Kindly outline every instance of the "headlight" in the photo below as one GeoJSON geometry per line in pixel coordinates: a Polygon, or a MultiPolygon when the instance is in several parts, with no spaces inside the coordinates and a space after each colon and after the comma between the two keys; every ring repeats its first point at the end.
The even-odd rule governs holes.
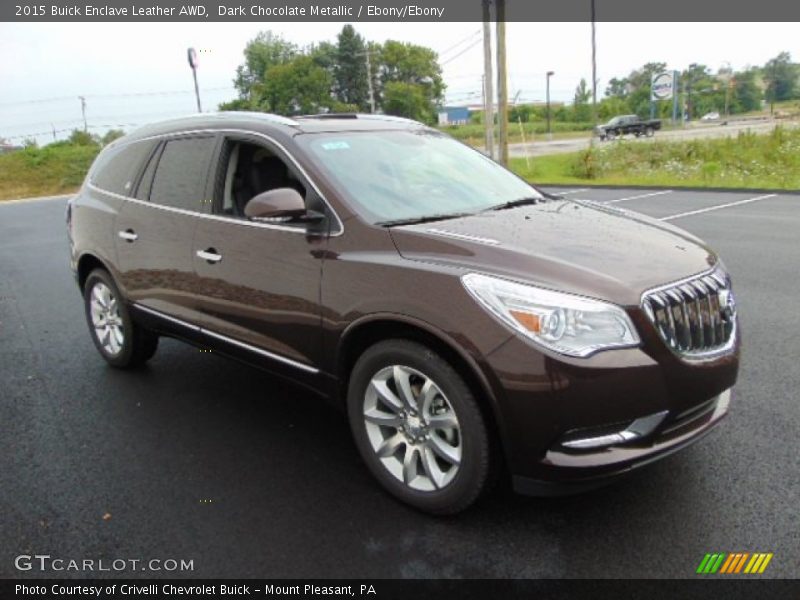
{"type": "Polygon", "coordinates": [[[562,354],[579,357],[586,357],[600,350],[637,346],[641,342],[626,312],[615,305],[596,300],[521,284],[498,278],[474,273],[462,276],[463,284],[473,297],[492,314],[514,330],[544,347],[562,354]]]}

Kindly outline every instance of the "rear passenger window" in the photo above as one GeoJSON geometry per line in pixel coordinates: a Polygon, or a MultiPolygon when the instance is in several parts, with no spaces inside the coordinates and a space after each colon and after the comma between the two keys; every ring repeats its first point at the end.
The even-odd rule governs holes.
{"type": "Polygon", "coordinates": [[[92,184],[101,189],[113,193],[127,196],[131,194],[136,176],[151,150],[153,146],[153,142],[135,142],[107,149],[99,159],[99,163],[93,174],[92,184]]]}
{"type": "Polygon", "coordinates": [[[150,201],[165,206],[199,212],[206,212],[207,204],[204,197],[209,165],[214,149],[215,137],[195,137],[168,141],[160,157],[150,193],[150,201]]]}
{"type": "Polygon", "coordinates": [[[138,186],[135,198],[145,201],[149,199],[156,166],[160,155],[159,149],[157,149],[151,156],[145,169],[138,186]]]}

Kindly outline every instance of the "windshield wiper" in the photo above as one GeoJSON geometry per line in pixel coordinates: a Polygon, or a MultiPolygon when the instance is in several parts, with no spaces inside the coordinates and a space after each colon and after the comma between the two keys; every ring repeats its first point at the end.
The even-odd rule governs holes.
{"type": "Polygon", "coordinates": [[[474,213],[455,213],[443,214],[437,214],[401,219],[390,220],[378,222],[375,224],[385,227],[390,227],[404,225],[420,224],[423,223],[462,217],[470,215],[474,213]]]}
{"type": "Polygon", "coordinates": [[[494,211],[508,209],[526,205],[534,205],[545,201],[545,198],[534,196],[529,197],[524,197],[489,207],[485,211],[494,211]]]}

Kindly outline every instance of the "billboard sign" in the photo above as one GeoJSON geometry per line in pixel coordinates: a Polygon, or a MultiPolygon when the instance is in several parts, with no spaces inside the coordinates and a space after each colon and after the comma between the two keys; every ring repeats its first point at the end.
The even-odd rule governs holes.
{"type": "Polygon", "coordinates": [[[673,97],[674,89],[674,74],[671,72],[664,72],[653,76],[651,84],[651,100],[653,101],[669,99],[673,97]]]}

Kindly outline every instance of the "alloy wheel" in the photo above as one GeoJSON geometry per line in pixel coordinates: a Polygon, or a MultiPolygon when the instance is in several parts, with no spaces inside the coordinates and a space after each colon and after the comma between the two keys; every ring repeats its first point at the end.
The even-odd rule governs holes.
{"type": "Polygon", "coordinates": [[[424,492],[441,490],[452,482],[459,470],[462,457],[462,435],[457,415],[444,393],[432,379],[419,371],[403,365],[392,365],[379,370],[371,379],[364,395],[363,410],[364,423],[370,444],[387,471],[411,489],[424,492]]]}
{"type": "Polygon", "coordinates": [[[117,299],[110,288],[101,281],[97,281],[92,288],[90,295],[90,316],[94,333],[101,347],[111,356],[116,356],[121,352],[124,342],[124,326],[117,299]]]}

